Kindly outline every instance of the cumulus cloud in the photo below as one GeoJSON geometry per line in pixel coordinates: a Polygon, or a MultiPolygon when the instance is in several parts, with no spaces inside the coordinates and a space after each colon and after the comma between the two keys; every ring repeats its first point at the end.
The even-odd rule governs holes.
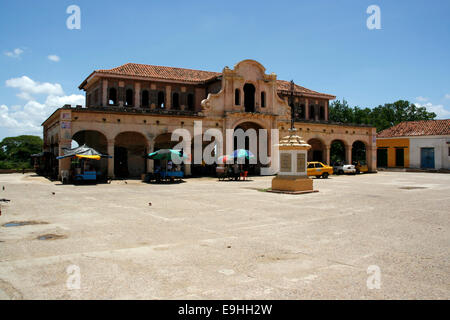
{"type": "Polygon", "coordinates": [[[416,97],[416,100],[420,102],[427,102],[428,100],[429,99],[421,96],[418,97],[416,97]]]}
{"type": "Polygon", "coordinates": [[[57,55],[49,55],[48,58],[49,60],[54,62],[58,62],[60,61],[60,57],[57,55]]]}
{"type": "Polygon", "coordinates": [[[416,103],[417,106],[426,108],[428,112],[433,112],[438,116],[435,118],[440,119],[446,119],[450,118],[450,111],[443,106],[442,104],[436,105],[435,105],[430,102],[423,104],[416,103]]]}
{"type": "Polygon", "coordinates": [[[24,77],[11,79],[7,81],[7,86],[13,88],[17,88],[22,91],[17,95],[27,101],[22,105],[16,105],[9,107],[4,104],[0,104],[0,127],[4,128],[8,135],[31,134],[42,135],[42,130],[41,123],[58,108],[66,104],[77,105],[84,105],[84,96],[75,94],[65,95],[61,85],[57,83],[52,84],[47,82],[41,83],[34,81],[28,77],[24,77]],[[46,94],[44,102],[39,102],[30,95],[35,93],[46,94]]]}
{"type": "Polygon", "coordinates": [[[19,48],[15,48],[14,50],[10,51],[6,51],[4,54],[9,57],[15,58],[19,58],[24,51],[23,49],[19,48]]]}
{"type": "Polygon", "coordinates": [[[18,96],[21,98],[31,99],[31,95],[34,94],[61,95],[65,95],[64,94],[63,90],[60,84],[56,83],[52,84],[47,82],[41,83],[37,82],[26,76],[22,76],[22,77],[6,80],[6,86],[9,87],[18,89],[21,91],[18,96]]]}
{"type": "Polygon", "coordinates": [[[32,100],[33,98],[29,93],[25,92],[21,92],[16,95],[16,96],[24,100],[32,100]]]}
{"type": "Polygon", "coordinates": [[[13,108],[9,108],[5,105],[0,105],[0,127],[6,128],[8,132],[12,135],[25,134],[31,134],[42,135],[42,130],[37,120],[36,115],[43,110],[43,106],[36,102],[32,101],[27,103],[27,104],[18,110],[13,108]],[[37,106],[37,108],[35,109],[32,108],[37,106]]]}
{"type": "Polygon", "coordinates": [[[56,96],[52,95],[48,96],[45,102],[46,105],[52,107],[60,107],[66,104],[75,105],[84,105],[85,99],[86,98],[82,95],[71,94],[73,95],[60,96],[56,96]]]}

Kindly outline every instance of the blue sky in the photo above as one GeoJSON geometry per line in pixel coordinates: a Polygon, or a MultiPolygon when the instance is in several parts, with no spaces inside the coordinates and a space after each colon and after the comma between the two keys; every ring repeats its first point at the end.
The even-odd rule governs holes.
{"type": "Polygon", "coordinates": [[[43,0],[37,1],[1,0],[0,8],[0,138],[18,134],[41,134],[40,123],[56,108],[65,103],[79,104],[84,100],[78,86],[94,69],[115,67],[127,62],[132,62],[217,71],[248,58],[257,60],[265,66],[268,73],[275,72],[279,79],[293,80],[307,88],[336,95],[338,99],[346,99],[351,106],[371,107],[401,99],[427,106],[428,110],[438,112],[438,118],[450,118],[450,1],[382,1],[378,0],[254,1],[163,1],[43,0]],[[67,7],[74,4],[81,8],[81,30],[70,30],[66,27],[67,7]],[[368,5],[377,4],[381,10],[381,30],[369,30],[366,26],[368,5]]]}

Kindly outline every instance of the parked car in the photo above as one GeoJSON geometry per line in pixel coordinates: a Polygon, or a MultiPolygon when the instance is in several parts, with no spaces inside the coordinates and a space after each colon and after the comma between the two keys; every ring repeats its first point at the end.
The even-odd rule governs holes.
{"type": "Polygon", "coordinates": [[[365,173],[369,171],[368,169],[368,165],[364,162],[356,161],[358,162],[354,162],[355,167],[356,171],[357,174],[361,173],[365,173]]]}
{"type": "Polygon", "coordinates": [[[337,174],[356,174],[356,169],[354,165],[348,164],[336,164],[333,168],[334,173],[337,174]]]}
{"type": "Polygon", "coordinates": [[[307,174],[308,176],[312,176],[321,177],[326,179],[327,177],[333,173],[333,168],[320,162],[308,162],[307,167],[307,174]]]}

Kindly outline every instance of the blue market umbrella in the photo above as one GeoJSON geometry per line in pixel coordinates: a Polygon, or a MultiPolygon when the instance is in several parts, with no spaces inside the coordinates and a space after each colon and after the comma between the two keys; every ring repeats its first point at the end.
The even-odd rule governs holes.
{"type": "Polygon", "coordinates": [[[230,157],[233,158],[240,159],[238,158],[254,159],[255,157],[253,153],[251,151],[243,149],[238,149],[234,151],[233,151],[230,157]]]}

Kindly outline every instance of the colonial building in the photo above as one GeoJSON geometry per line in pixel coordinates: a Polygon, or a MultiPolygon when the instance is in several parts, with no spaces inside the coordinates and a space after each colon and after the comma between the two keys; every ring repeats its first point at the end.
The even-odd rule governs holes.
{"type": "MultiPolygon", "coordinates": [[[[329,101],[336,98],[332,95],[318,92],[296,85],[292,93],[290,82],[277,79],[274,73],[267,74],[265,68],[255,60],[245,60],[236,64],[233,68],[225,67],[222,72],[214,72],[129,63],[112,69],[93,71],[78,87],[86,92],[86,107],[67,105],[56,110],[44,123],[44,150],[56,155],[62,153],[62,148],[70,146],[72,140],[86,144],[114,157],[101,162],[99,169],[109,176],[136,176],[153,170],[153,161],[144,159],[141,155],[162,148],[169,148],[177,143],[170,141],[171,133],[178,128],[186,128],[194,136],[194,121],[202,121],[203,132],[209,128],[222,129],[224,136],[227,129],[267,129],[270,137],[271,129],[280,129],[279,137],[287,136],[291,118],[291,104],[295,109],[295,126],[299,133],[312,147],[307,158],[330,164],[330,152],[332,143],[339,142],[345,152],[345,162],[350,162],[358,155],[363,155],[371,171],[376,171],[376,130],[371,127],[331,123],[328,119],[329,101]]],[[[196,165],[185,165],[186,175],[198,172],[196,165]]],[[[57,172],[69,166],[68,160],[59,160],[57,172]]],[[[269,145],[276,143],[269,140],[269,145]]]]}
{"type": "Polygon", "coordinates": [[[441,169],[450,170],[450,119],[445,120],[413,121],[407,121],[382,131],[378,135],[377,141],[378,155],[378,167],[402,168],[441,169]]]}

